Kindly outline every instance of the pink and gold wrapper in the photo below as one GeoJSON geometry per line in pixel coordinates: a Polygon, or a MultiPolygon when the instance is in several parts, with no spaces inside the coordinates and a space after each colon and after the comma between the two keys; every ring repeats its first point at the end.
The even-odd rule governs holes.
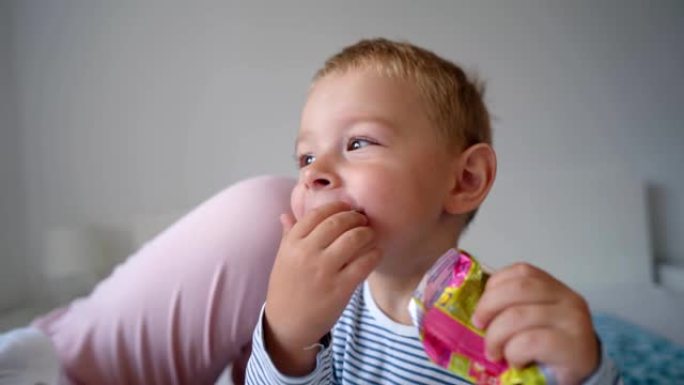
{"type": "Polygon", "coordinates": [[[480,385],[555,385],[554,378],[547,368],[536,366],[530,366],[523,369],[510,368],[505,362],[495,362],[488,360],[485,356],[484,331],[475,326],[470,322],[476,306],[484,290],[489,274],[485,272],[478,261],[466,252],[449,249],[433,266],[425,275],[415,291],[409,309],[414,323],[418,328],[420,337],[427,355],[432,361],[463,378],[480,385]]]}

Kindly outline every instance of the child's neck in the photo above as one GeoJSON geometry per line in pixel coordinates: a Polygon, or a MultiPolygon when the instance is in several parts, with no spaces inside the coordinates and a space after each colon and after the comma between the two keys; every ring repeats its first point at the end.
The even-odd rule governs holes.
{"type": "Polygon", "coordinates": [[[428,237],[415,244],[404,244],[399,247],[389,249],[380,263],[367,279],[371,296],[379,309],[389,318],[401,324],[410,325],[412,321],[407,308],[414,290],[426,272],[435,262],[438,258],[451,248],[456,248],[460,234],[462,230],[462,225],[458,217],[445,213],[428,233],[428,237]]]}
{"type": "Polygon", "coordinates": [[[434,253],[428,257],[412,261],[416,263],[410,273],[402,274],[397,274],[391,271],[387,272],[382,269],[376,269],[368,278],[368,283],[371,293],[371,295],[379,309],[391,319],[399,323],[407,325],[413,324],[407,309],[408,304],[415,289],[425,273],[443,253],[447,251],[450,247],[446,247],[442,251],[434,253]]]}

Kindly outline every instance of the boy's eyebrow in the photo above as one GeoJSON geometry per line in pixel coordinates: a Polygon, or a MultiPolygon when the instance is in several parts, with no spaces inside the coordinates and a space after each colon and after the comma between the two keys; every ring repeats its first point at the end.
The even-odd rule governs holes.
{"type": "Polygon", "coordinates": [[[352,117],[345,120],[345,127],[349,127],[358,123],[363,122],[375,123],[376,124],[383,127],[390,128],[395,127],[392,121],[386,118],[378,116],[358,116],[356,117],[352,117]]]}
{"type": "MultiPolygon", "coordinates": [[[[392,121],[383,117],[375,116],[355,116],[357,117],[352,117],[341,120],[341,125],[345,127],[345,131],[349,129],[356,124],[365,122],[369,123],[373,123],[385,128],[391,130],[393,129],[394,125],[392,121]]],[[[305,130],[305,132],[298,134],[298,135],[295,141],[295,153],[299,145],[299,144],[307,139],[311,136],[309,132],[305,130]]]]}
{"type": "Polygon", "coordinates": [[[303,132],[305,133],[298,134],[294,144],[294,152],[296,153],[300,143],[307,139],[310,135],[308,132],[303,132]]]}

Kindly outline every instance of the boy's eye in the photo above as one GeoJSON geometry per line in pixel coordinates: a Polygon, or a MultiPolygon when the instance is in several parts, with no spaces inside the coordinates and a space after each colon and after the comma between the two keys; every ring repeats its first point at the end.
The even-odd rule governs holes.
{"type": "Polygon", "coordinates": [[[352,151],[357,150],[370,145],[374,144],[375,143],[367,139],[361,138],[353,138],[348,141],[347,149],[348,151],[352,151]]]}
{"type": "Polygon", "coordinates": [[[301,168],[305,167],[309,165],[314,162],[315,158],[313,155],[309,154],[305,154],[298,157],[298,166],[301,168]]]}

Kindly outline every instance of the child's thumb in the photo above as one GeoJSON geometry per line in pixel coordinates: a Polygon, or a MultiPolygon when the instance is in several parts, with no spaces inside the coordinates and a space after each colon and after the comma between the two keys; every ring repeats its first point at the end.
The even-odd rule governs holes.
{"type": "Polygon", "coordinates": [[[291,213],[284,213],[280,215],[280,220],[282,227],[283,231],[283,235],[286,235],[291,230],[294,225],[296,221],[294,217],[291,213]]]}

